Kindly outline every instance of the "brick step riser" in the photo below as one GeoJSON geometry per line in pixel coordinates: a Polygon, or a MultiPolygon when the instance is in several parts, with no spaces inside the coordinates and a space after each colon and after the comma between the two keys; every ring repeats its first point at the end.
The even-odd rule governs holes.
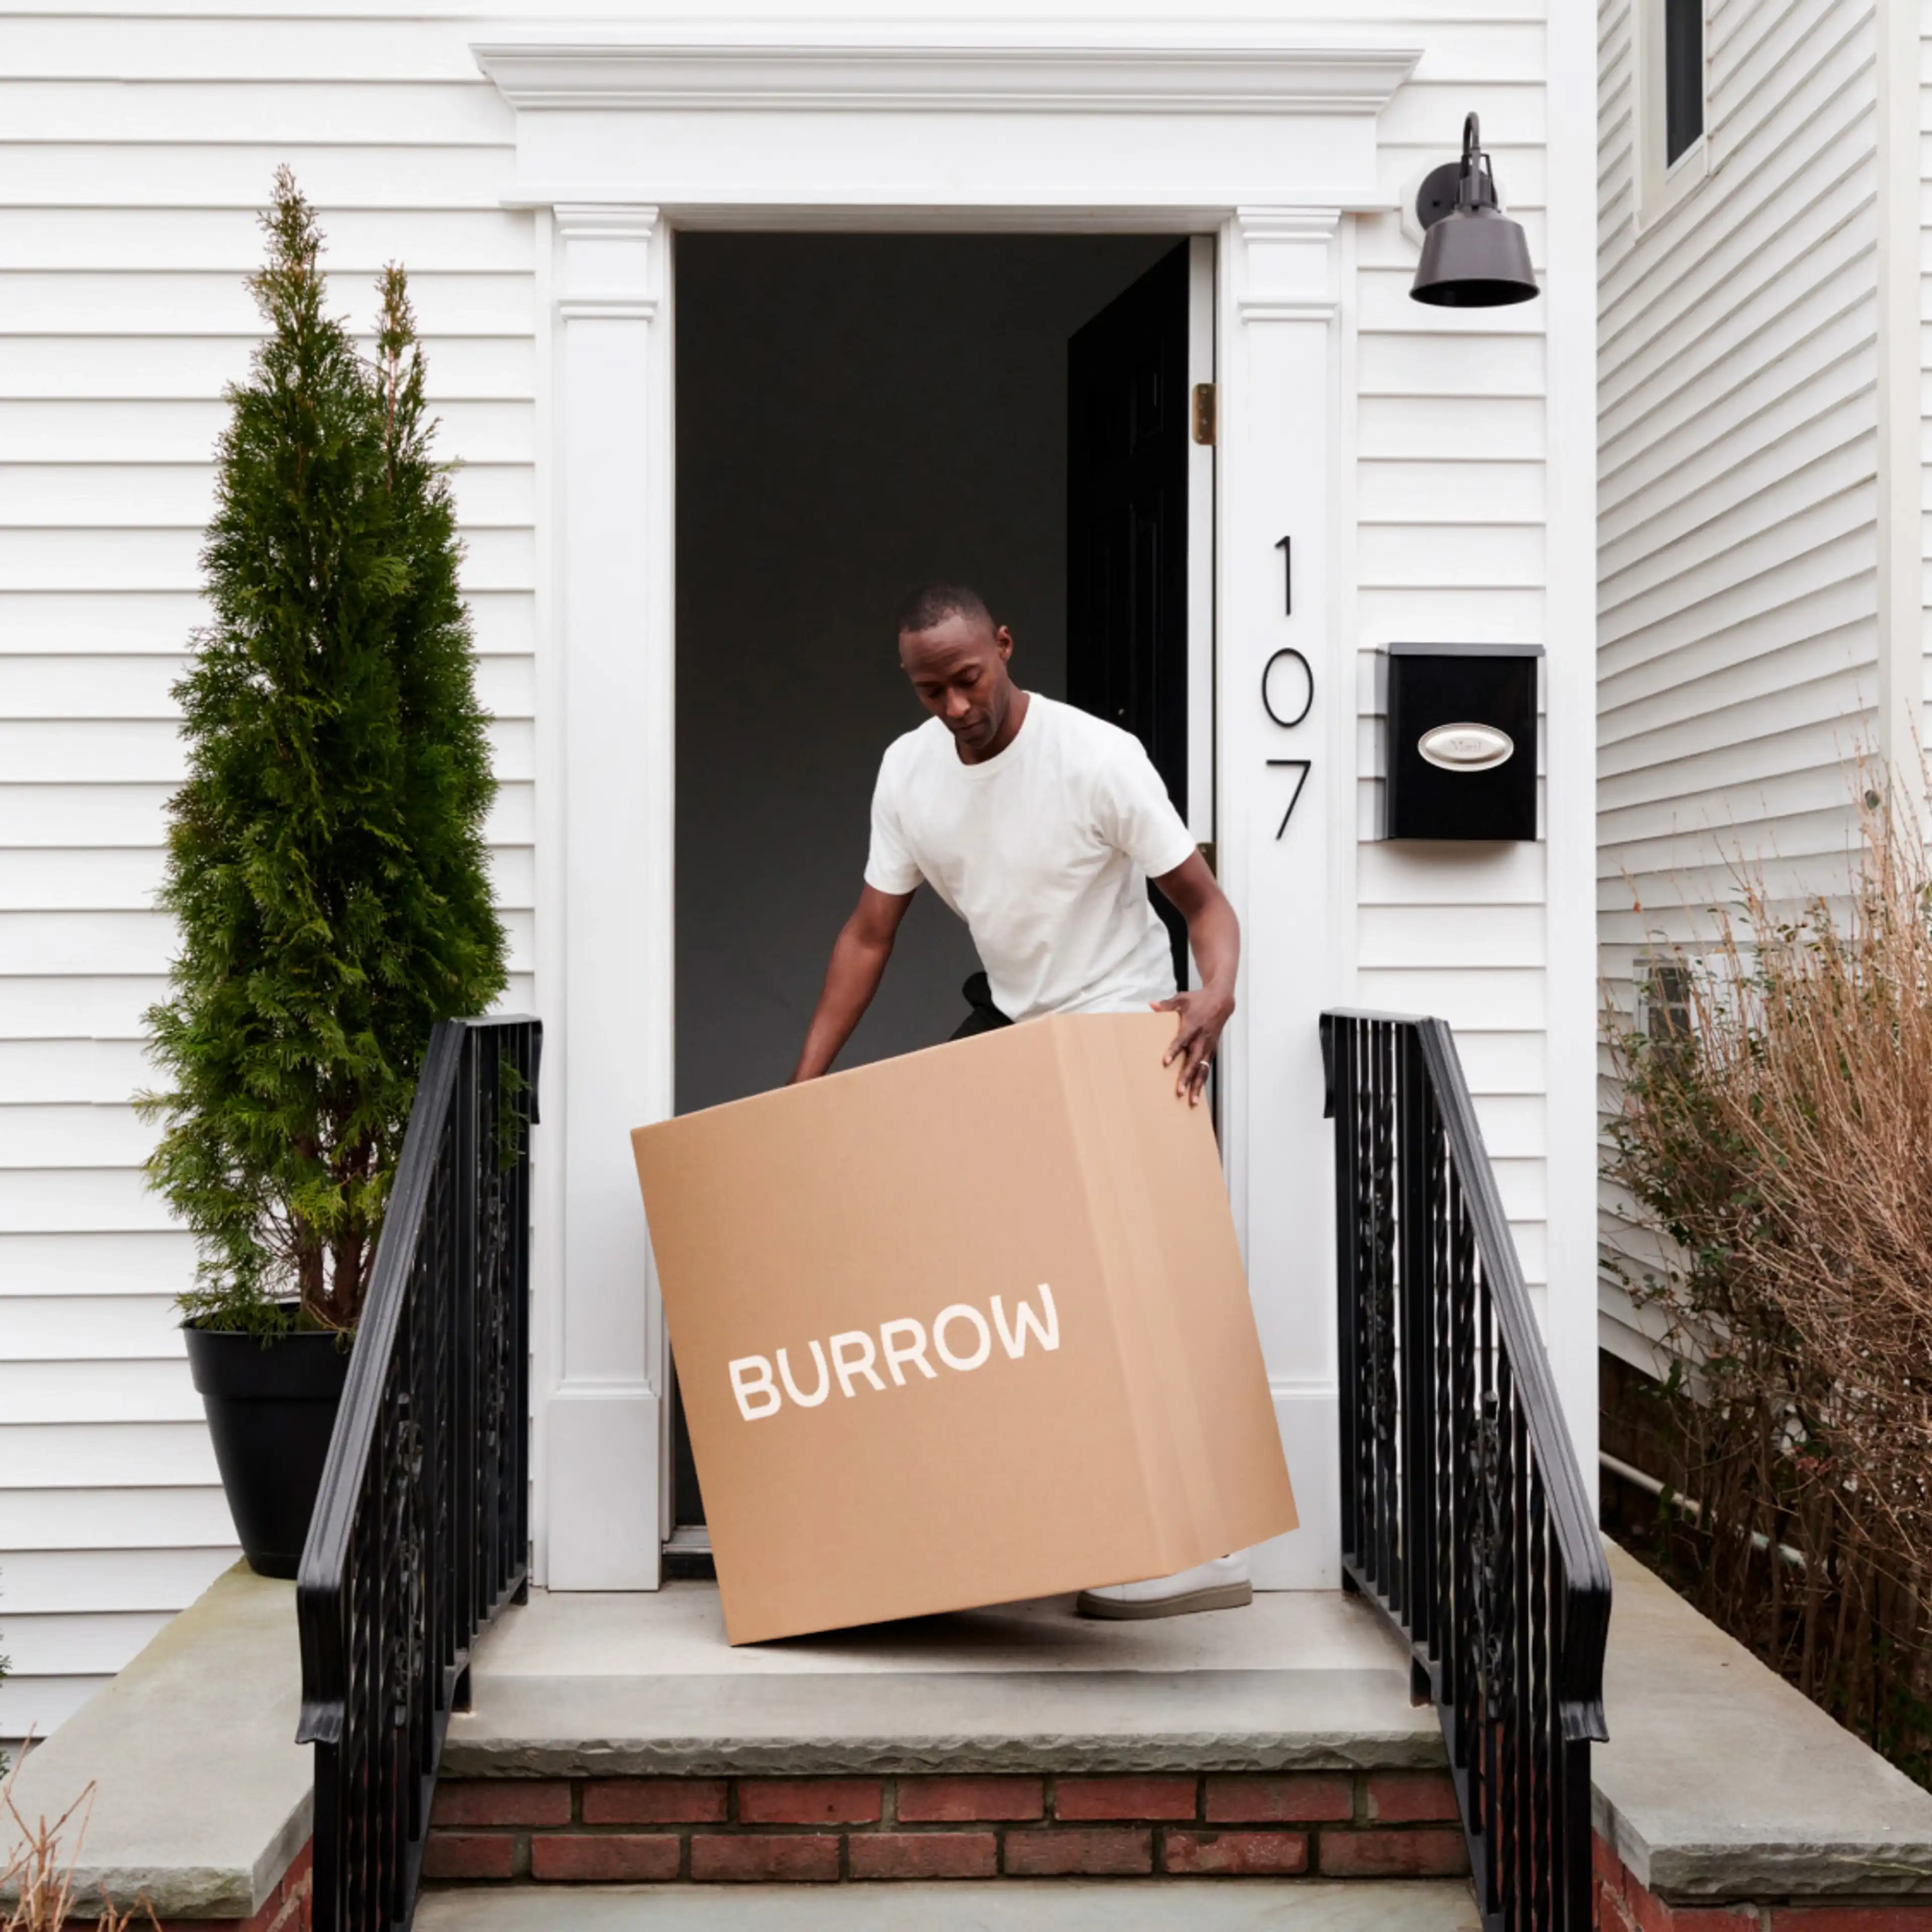
{"type": "Polygon", "coordinates": [[[424,1875],[433,1880],[591,1882],[778,1882],[1068,1876],[1405,1878],[1461,1876],[1468,1868],[1450,1781],[1440,1772],[1301,1772],[1278,1774],[736,1778],[490,1778],[443,1782],[437,1792],[424,1875]]]}

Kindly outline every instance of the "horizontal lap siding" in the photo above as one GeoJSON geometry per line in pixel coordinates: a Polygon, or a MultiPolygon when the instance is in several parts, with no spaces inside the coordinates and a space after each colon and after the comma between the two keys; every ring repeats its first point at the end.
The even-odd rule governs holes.
{"type": "MultiPolygon", "coordinates": [[[[510,176],[511,120],[469,55],[478,23],[454,5],[353,16],[331,0],[284,14],[238,0],[190,15],[131,0],[123,14],[0,17],[0,135],[11,147],[0,224],[0,1641],[18,1673],[0,1697],[0,1734],[56,1720],[230,1555],[230,1534],[168,1310],[193,1256],[140,1183],[145,1138],[124,1097],[140,1078],[140,1015],[163,989],[167,929],[151,910],[164,802],[182,769],[167,693],[200,612],[195,564],[225,382],[243,371],[255,324],[239,280],[260,259],[254,218],[275,161],[289,158],[322,212],[338,304],[366,318],[370,278],[392,256],[410,267],[464,524],[482,678],[503,784],[490,831],[518,968],[512,1000],[530,1001],[534,764],[534,324],[530,218],[497,206],[510,176]]],[[[1360,380],[1348,400],[1358,518],[1345,531],[1360,650],[1359,997],[1372,1004],[1440,1013],[1454,1022],[1530,1279],[1545,1282],[1544,850],[1461,860],[1375,844],[1367,829],[1378,772],[1371,653],[1405,638],[1544,641],[1545,367],[1541,306],[1473,317],[1425,310],[1408,299],[1414,249],[1390,215],[1360,221],[1345,330],[1360,380]]],[[[1428,50],[1382,118],[1383,184],[1392,201],[1452,148],[1465,112],[1477,110],[1504,191],[1541,266],[1545,230],[1544,0],[1416,0],[1384,10],[1236,0],[1220,14],[1348,36],[1367,28],[1428,50]]],[[[1158,0],[1077,0],[1063,12],[1172,22],[1158,0]]],[[[774,0],[774,16],[820,19],[814,0],[774,0]]],[[[636,10],[596,0],[573,13],[622,16],[636,10]]],[[[1017,1],[969,10],[1028,19],[1017,1]]]]}
{"type": "Polygon", "coordinates": [[[1925,661],[1918,736],[1922,746],[1932,748],[1932,32],[1922,31],[1919,43],[1919,194],[1920,446],[1922,453],[1922,633],[1925,661]]]}
{"type": "Polygon", "coordinates": [[[333,308],[366,330],[381,265],[404,260],[421,322],[467,554],[464,568],[500,792],[488,826],[494,883],[510,931],[514,1001],[532,998],[535,750],[535,296],[531,218],[500,208],[512,165],[511,112],[476,69],[458,21],[80,18],[0,20],[0,125],[10,161],[0,210],[0,1647],[14,1670],[0,1696],[0,1737],[50,1730],[233,1558],[232,1535],[170,1304],[193,1275],[192,1248],[142,1182],[153,1130],[135,1119],[128,1096],[153,1078],[140,1048],[140,1014],[163,992],[172,934],[152,901],[162,871],[164,803],[184,769],[170,690],[203,615],[198,566],[226,383],[245,376],[258,320],[242,279],[261,258],[256,214],[284,158],[320,209],[333,308]]]}
{"type": "MultiPolygon", "coordinates": [[[[1369,1008],[1437,1014],[1452,1024],[1528,1280],[1540,1307],[1549,1277],[1544,1151],[1547,848],[1542,843],[1478,850],[1375,842],[1384,761],[1376,654],[1392,641],[1432,640],[1533,643],[1562,649],[1545,632],[1546,358],[1543,303],[1470,313],[1432,309],[1410,298],[1416,248],[1392,212],[1356,224],[1355,448],[1357,687],[1358,963],[1360,998],[1369,1008]]],[[[1421,18],[1406,24],[1428,52],[1382,118],[1382,180],[1392,199],[1411,194],[1424,169],[1442,160],[1469,107],[1477,108],[1505,205],[1526,229],[1536,271],[1544,272],[1546,224],[1544,28],[1524,10],[1490,7],[1480,73],[1436,52],[1437,30],[1421,18]]]]}
{"type": "MultiPolygon", "coordinates": [[[[1606,0],[1600,11],[1599,438],[1599,937],[1606,986],[1622,1012],[1634,1011],[1634,966],[1647,945],[1709,933],[1712,908],[1735,898],[1731,862],[1743,853],[1787,898],[1832,887],[1855,830],[1850,764],[1868,739],[1876,694],[1874,31],[1871,0],[1712,0],[1708,32],[1710,174],[1671,210],[1638,226],[1634,188],[1633,0],[1606,0]]],[[[1647,1363],[1657,1322],[1632,1305],[1619,1274],[1640,1280],[1663,1259],[1628,1199],[1606,1184],[1600,1220],[1606,1258],[1599,1326],[1604,1346],[1647,1363]]],[[[1602,1099],[1606,1117],[1616,1098],[1606,1055],[1602,1099]]]]}

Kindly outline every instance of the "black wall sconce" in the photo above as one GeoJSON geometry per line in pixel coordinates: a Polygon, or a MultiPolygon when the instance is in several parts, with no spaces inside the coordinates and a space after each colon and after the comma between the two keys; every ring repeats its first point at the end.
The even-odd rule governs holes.
{"type": "Polygon", "coordinates": [[[1415,213],[1426,233],[1411,297],[1420,303],[1452,308],[1481,308],[1514,304],[1538,296],[1523,229],[1501,211],[1490,158],[1480,148],[1478,118],[1472,112],[1466,118],[1462,158],[1433,170],[1425,178],[1418,196],[1415,213]]]}
{"type": "Polygon", "coordinates": [[[1384,783],[1381,836],[1386,839],[1534,841],[1538,834],[1538,688],[1540,645],[1409,643],[1389,644],[1378,664],[1384,725],[1384,783]]]}

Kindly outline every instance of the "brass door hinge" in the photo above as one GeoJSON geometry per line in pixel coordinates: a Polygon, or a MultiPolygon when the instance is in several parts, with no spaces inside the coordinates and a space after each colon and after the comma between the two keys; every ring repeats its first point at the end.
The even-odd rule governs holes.
{"type": "Polygon", "coordinates": [[[1212,446],[1216,442],[1217,427],[1216,386],[1212,382],[1198,383],[1192,388],[1192,439],[1197,444],[1212,446]]]}
{"type": "Polygon", "coordinates": [[[1216,842],[1211,840],[1198,843],[1196,850],[1205,863],[1210,874],[1218,877],[1216,842]]]}

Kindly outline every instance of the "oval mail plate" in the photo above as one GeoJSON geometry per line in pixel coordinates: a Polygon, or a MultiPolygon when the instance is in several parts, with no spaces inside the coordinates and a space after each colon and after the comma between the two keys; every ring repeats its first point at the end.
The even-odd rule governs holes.
{"type": "Polygon", "coordinates": [[[1418,751],[1426,761],[1444,770],[1465,772],[1490,770],[1508,761],[1516,749],[1510,736],[1497,727],[1478,722],[1457,722],[1439,725],[1424,734],[1418,742],[1418,751]]]}

